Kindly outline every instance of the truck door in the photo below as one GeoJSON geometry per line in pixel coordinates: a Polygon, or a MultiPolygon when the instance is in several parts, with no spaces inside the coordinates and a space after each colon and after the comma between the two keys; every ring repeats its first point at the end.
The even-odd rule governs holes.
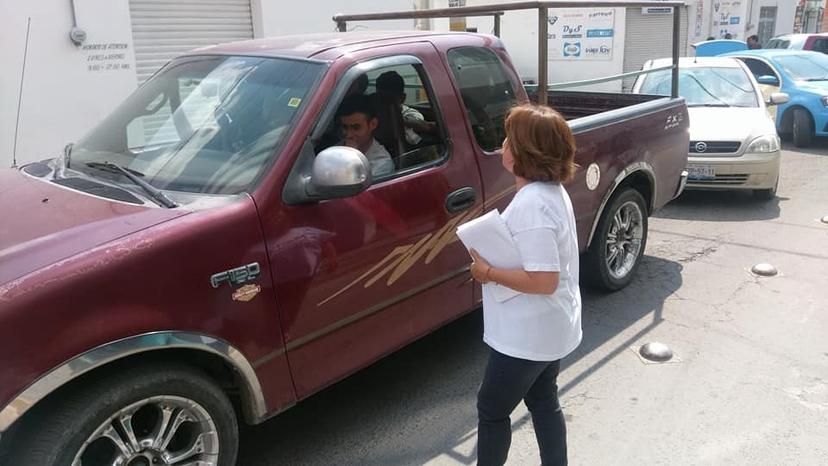
{"type": "MultiPolygon", "coordinates": [[[[527,100],[524,93],[518,94],[519,80],[510,67],[504,64],[509,62],[504,50],[500,57],[491,49],[487,47],[463,46],[446,50],[447,66],[455,80],[455,85],[460,95],[467,118],[457,122],[469,133],[465,139],[470,141],[468,152],[477,159],[484,182],[486,211],[495,208],[503,212],[515,193],[515,177],[502,167],[502,146],[505,136],[504,122],[510,108],[527,100]]],[[[475,289],[475,302],[479,303],[482,299],[481,289],[478,285],[475,289]]]]}
{"type": "Polygon", "coordinates": [[[481,183],[474,158],[454,149],[447,124],[464,118],[456,99],[446,99],[446,90],[451,97],[451,85],[432,45],[424,42],[369,50],[354,55],[359,63],[349,67],[333,65],[330,72],[342,75],[300,156],[311,158],[329,145],[343,145],[341,127],[344,120],[336,115],[344,96],[362,94],[376,105],[378,120],[373,136],[393,158],[393,171],[375,178],[371,187],[357,196],[309,204],[289,205],[262,215],[286,340],[288,357],[298,396],[304,396],[364,366],[472,308],[472,281],[468,272],[469,256],[455,234],[456,225],[482,212],[481,183]],[[376,82],[385,73],[395,74],[404,80],[404,99],[401,103],[377,94],[376,82]],[[420,115],[418,124],[407,124],[414,112],[420,115]]]}

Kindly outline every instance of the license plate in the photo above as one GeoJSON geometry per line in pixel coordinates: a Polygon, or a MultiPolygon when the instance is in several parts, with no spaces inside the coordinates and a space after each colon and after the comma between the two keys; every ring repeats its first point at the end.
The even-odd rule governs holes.
{"type": "Polygon", "coordinates": [[[710,180],[715,179],[715,171],[712,166],[702,165],[687,165],[688,179],[699,180],[710,180]]]}

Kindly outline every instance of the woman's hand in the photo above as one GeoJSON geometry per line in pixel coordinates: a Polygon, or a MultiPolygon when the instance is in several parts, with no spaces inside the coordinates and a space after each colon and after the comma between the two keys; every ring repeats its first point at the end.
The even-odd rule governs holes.
{"type": "Polygon", "coordinates": [[[484,284],[490,282],[489,274],[491,270],[490,264],[475,250],[471,248],[470,253],[473,259],[470,269],[473,278],[477,281],[484,284]]]}

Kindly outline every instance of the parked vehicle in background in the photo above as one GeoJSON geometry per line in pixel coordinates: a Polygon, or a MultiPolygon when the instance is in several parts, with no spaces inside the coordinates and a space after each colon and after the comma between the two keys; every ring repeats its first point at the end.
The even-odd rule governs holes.
{"type": "Polygon", "coordinates": [[[769,108],[775,119],[778,133],[784,139],[790,137],[798,148],[810,145],[814,136],[828,136],[828,55],[807,51],[760,49],[756,50],[728,53],[721,56],[736,57],[746,64],[761,88],[766,101],[775,93],[781,92],[789,95],[789,102],[769,108]]]}
{"type": "Polygon", "coordinates": [[[828,33],[813,33],[811,34],[787,34],[778,36],[768,40],[763,46],[764,49],[776,49],[805,50],[823,53],[828,53],[828,33]]]}
{"type": "MultiPolygon", "coordinates": [[[[774,122],[766,107],[785,103],[789,97],[782,93],[772,94],[766,104],[761,90],[746,66],[737,59],[713,57],[688,58],[680,59],[680,78],[679,95],[686,99],[690,120],[690,136],[688,160],[688,189],[703,189],[752,190],[755,196],[762,199],[775,198],[779,177],[781,150],[774,122]]],[[[633,87],[633,93],[665,95],[670,91],[670,74],[666,70],[639,76],[633,87]]],[[[643,69],[661,68],[670,64],[671,58],[646,61],[643,69]]]]}
{"type": "MultiPolygon", "coordinates": [[[[514,193],[514,177],[502,168],[503,121],[510,107],[529,101],[502,42],[495,36],[460,33],[364,32],[263,39],[201,49],[172,60],[62,157],[0,171],[0,261],[0,463],[19,466],[192,464],[226,466],[233,464],[237,447],[237,418],[256,424],[478,306],[482,292],[468,274],[469,256],[455,235],[456,226],[489,210],[506,206],[514,193]],[[374,178],[364,153],[339,144],[339,104],[367,81],[368,98],[386,111],[372,134],[394,159],[393,171],[374,178]],[[417,110],[432,129],[414,143],[404,141],[400,98],[374,94],[377,77],[391,71],[406,79],[405,105],[417,110]]],[[[568,117],[577,141],[580,170],[567,186],[576,212],[580,252],[597,283],[609,289],[622,288],[634,277],[646,247],[648,215],[674,198],[685,186],[688,113],[683,98],[580,93],[548,94],[568,117]]],[[[489,5],[492,13],[517,6],[489,5]]]]}

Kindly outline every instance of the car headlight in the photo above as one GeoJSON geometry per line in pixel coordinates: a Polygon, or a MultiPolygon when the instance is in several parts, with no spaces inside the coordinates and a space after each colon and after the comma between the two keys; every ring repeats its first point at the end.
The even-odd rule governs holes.
{"type": "Polygon", "coordinates": [[[750,143],[746,152],[751,153],[768,153],[775,152],[780,150],[780,142],[777,135],[765,135],[755,139],[750,143]]]}
{"type": "Polygon", "coordinates": [[[824,96],[820,98],[820,100],[823,105],[823,106],[828,107],[828,96],[824,96]]]}

